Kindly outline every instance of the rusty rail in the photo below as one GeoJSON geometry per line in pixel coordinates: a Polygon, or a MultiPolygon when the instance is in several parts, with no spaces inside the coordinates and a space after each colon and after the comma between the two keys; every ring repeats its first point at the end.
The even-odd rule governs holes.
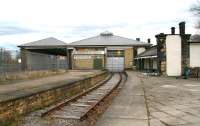
{"type": "Polygon", "coordinates": [[[114,75],[111,75],[106,79],[95,86],[82,93],[79,94],[58,104],[53,106],[41,114],[41,117],[43,117],[47,115],[50,115],[56,118],[69,119],[78,119],[82,120],[89,115],[87,114],[90,113],[97,105],[117,88],[119,87],[120,90],[120,88],[119,86],[122,82],[125,83],[127,79],[127,74],[125,73],[121,73],[117,76],[119,76],[119,80],[112,82],[111,78],[115,80],[115,79],[111,77],[114,75]],[[65,113],[66,111],[61,110],[65,108],[65,107],[69,107],[67,113],[69,114],[65,115],[66,114],[62,115],[63,111],[65,113]],[[82,109],[78,110],[74,111],[73,107],[71,106],[77,106],[82,107],[82,109]],[[95,99],[96,100],[91,100],[92,98],[90,97],[94,97],[95,99]],[[78,111],[79,113],[77,116],[76,113],[78,111]],[[103,85],[107,83],[109,85],[103,85]],[[86,96],[87,98],[86,98],[82,96],[86,96]],[[81,101],[83,100],[84,102],[82,103],[81,101]],[[89,94],[91,92],[93,93],[89,94]],[[88,97],[90,99],[87,99],[88,97]],[[72,114],[69,113],[73,112],[72,113],[72,114]],[[111,80],[110,82],[108,81],[111,80]],[[98,88],[101,87],[103,88],[98,88]],[[95,91],[93,92],[91,91],[95,91]],[[101,91],[102,90],[104,91],[101,91]]]}
{"type": "Polygon", "coordinates": [[[95,108],[95,106],[96,106],[104,99],[112,92],[113,92],[113,90],[117,88],[121,82],[122,80],[122,76],[120,73],[120,79],[116,85],[115,84],[114,88],[105,94],[103,98],[102,96],[102,98],[97,101],[99,102],[97,102],[90,107],[87,111],[84,111],[86,112],[82,114],[80,118],[81,121],[84,117],[86,117],[89,112],[95,108]]]}

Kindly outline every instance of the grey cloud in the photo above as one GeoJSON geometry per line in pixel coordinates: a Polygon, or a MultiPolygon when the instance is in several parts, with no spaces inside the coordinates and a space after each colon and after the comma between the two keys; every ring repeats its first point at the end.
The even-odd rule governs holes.
{"type": "Polygon", "coordinates": [[[128,24],[124,23],[119,23],[121,24],[107,25],[89,25],[73,26],[66,26],[66,29],[71,29],[71,30],[70,34],[69,32],[67,36],[66,34],[65,37],[69,37],[67,38],[78,36],[76,37],[80,36],[84,37],[88,36],[87,37],[93,33],[102,32],[105,30],[109,30],[115,28],[123,28],[128,26],[128,24]]]}
{"type": "Polygon", "coordinates": [[[35,31],[27,28],[26,28],[15,26],[0,26],[0,35],[6,35],[21,34],[34,32],[35,31]]]}
{"type": "Polygon", "coordinates": [[[86,31],[101,30],[115,28],[120,28],[125,27],[129,24],[122,23],[121,24],[107,25],[87,25],[77,26],[73,27],[73,30],[76,31],[80,32],[82,31],[86,31]]]}

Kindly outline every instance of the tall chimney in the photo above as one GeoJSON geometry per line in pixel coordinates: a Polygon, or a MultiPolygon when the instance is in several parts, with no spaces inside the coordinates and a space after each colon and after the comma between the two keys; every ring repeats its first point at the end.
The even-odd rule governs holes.
{"type": "Polygon", "coordinates": [[[147,41],[150,45],[151,42],[151,39],[149,38],[148,37],[147,41]]]}
{"type": "Polygon", "coordinates": [[[136,38],[137,41],[140,41],[140,38],[136,38]]]}
{"type": "Polygon", "coordinates": [[[175,27],[171,27],[171,34],[174,35],[175,33],[175,27]]]}
{"type": "Polygon", "coordinates": [[[180,35],[184,35],[185,33],[185,22],[180,22],[179,25],[180,35]]]}

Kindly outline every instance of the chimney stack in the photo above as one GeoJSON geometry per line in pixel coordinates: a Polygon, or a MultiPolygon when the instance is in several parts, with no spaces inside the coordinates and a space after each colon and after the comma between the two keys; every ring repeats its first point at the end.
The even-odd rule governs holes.
{"type": "Polygon", "coordinates": [[[174,35],[175,33],[175,27],[171,27],[171,34],[174,35]]]}
{"type": "Polygon", "coordinates": [[[148,37],[147,41],[150,45],[151,42],[151,39],[149,38],[148,37]]]}
{"type": "Polygon", "coordinates": [[[136,38],[137,41],[140,41],[140,38],[136,38]]]}
{"type": "Polygon", "coordinates": [[[184,35],[185,33],[185,22],[180,22],[179,25],[180,35],[184,35]]]}

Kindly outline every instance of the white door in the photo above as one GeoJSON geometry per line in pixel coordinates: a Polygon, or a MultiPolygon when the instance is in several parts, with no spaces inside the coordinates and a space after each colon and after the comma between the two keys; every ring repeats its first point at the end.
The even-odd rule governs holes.
{"type": "Polygon", "coordinates": [[[107,57],[107,62],[106,67],[108,71],[113,72],[122,72],[124,69],[124,57],[107,57]]]}

